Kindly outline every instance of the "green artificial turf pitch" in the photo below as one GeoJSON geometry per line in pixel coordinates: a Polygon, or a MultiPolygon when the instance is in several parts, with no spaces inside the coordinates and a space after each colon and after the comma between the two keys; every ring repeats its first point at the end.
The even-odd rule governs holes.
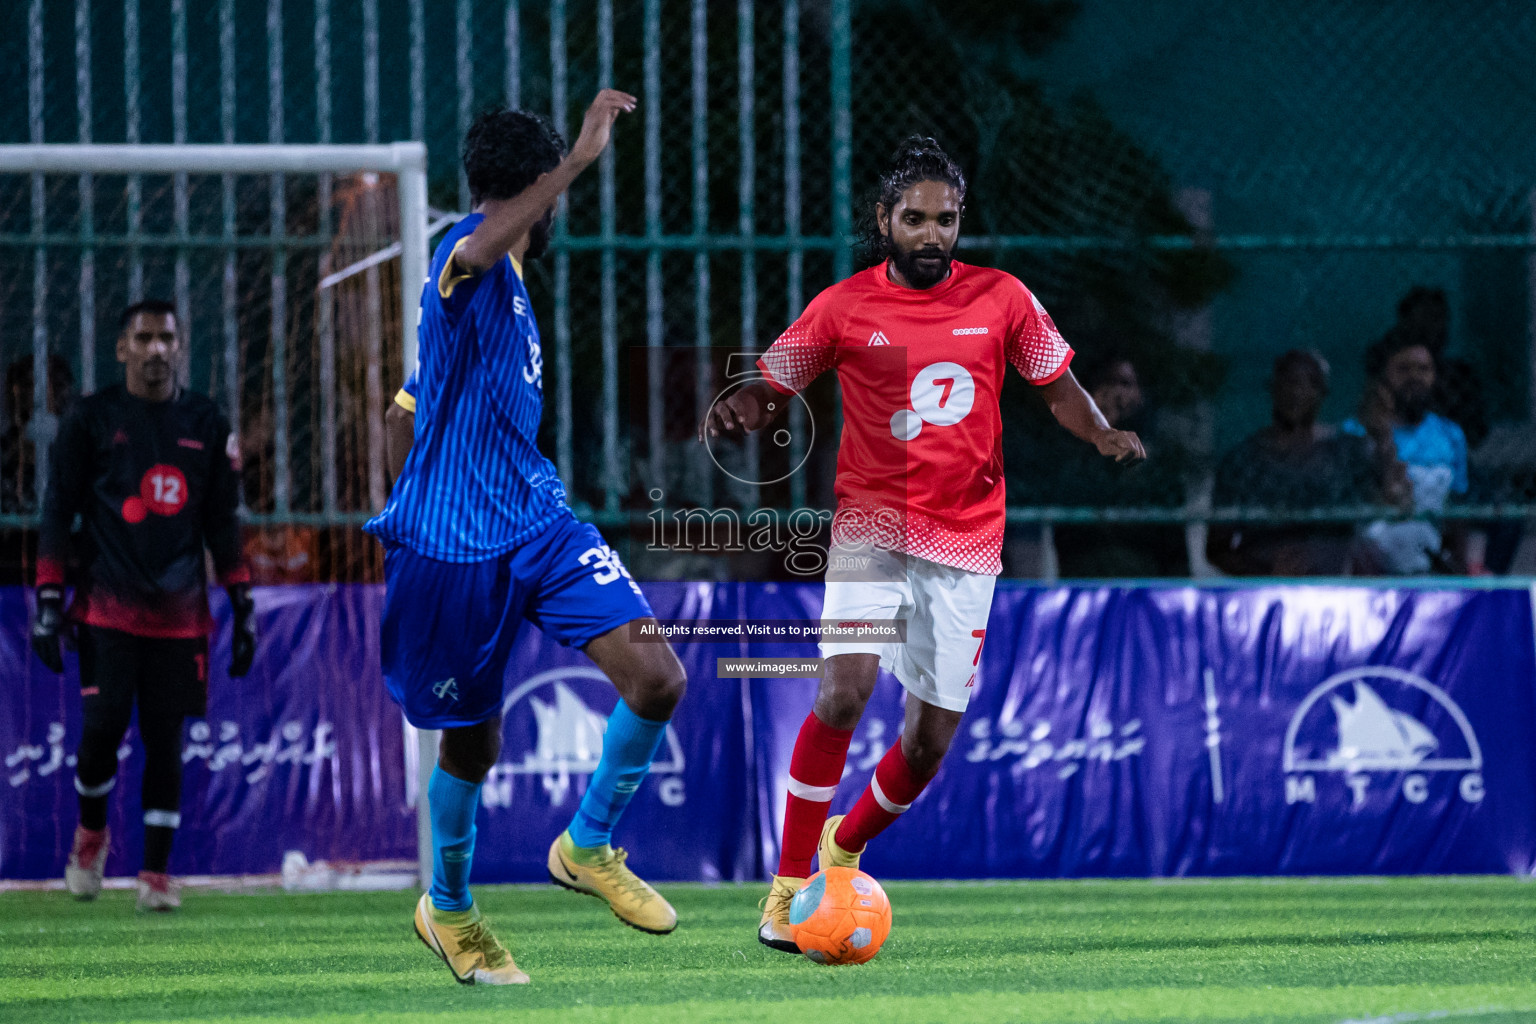
{"type": "Polygon", "coordinates": [[[0,893],[0,1022],[122,1021],[621,1022],[901,1022],[1284,1021],[1289,1022],[1536,1021],[1536,885],[1508,878],[1414,879],[890,883],[894,929],[882,953],[867,966],[828,968],[766,949],[754,940],[761,886],[665,886],[682,920],[674,934],[657,938],[622,927],[597,901],[545,886],[479,887],[479,903],[534,982],[522,988],[461,987],[412,934],[413,893],[314,894],[186,892],[184,909],[174,916],[138,916],[130,891],[108,891],[94,904],[78,904],[59,891],[0,893]]]}

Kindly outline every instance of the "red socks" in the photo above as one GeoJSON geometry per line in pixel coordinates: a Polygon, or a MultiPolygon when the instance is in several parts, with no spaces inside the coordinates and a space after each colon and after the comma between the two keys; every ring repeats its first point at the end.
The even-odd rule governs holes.
{"type": "Polygon", "coordinates": [[[834,729],[824,724],[812,713],[805,719],[794,746],[790,768],[789,791],[786,802],[780,862],[776,873],[781,876],[804,878],[810,875],[810,868],[832,799],[842,775],[853,731],[834,729]]]}
{"type": "MultiPolygon", "coordinates": [[[[799,732],[792,755],[780,860],[776,874],[788,877],[808,878],[826,816],[844,768],[852,730],[836,730],[824,724],[813,713],[807,716],[799,732]]],[[[839,827],[834,840],[847,851],[862,851],[866,844],[907,810],[931,779],[919,778],[908,764],[899,741],[883,755],[867,787],[839,827]]]]}
{"type": "Polygon", "coordinates": [[[870,782],[853,808],[842,821],[834,837],[838,846],[850,852],[861,852],[867,842],[893,823],[899,815],[908,809],[930,780],[917,778],[903,754],[899,740],[886,753],[878,764],[870,782]]]}

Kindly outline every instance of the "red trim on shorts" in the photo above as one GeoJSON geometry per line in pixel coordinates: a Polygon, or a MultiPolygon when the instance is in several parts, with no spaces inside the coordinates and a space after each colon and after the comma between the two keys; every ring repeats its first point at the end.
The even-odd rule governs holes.
{"type": "Polygon", "coordinates": [[[63,586],[64,581],[64,566],[58,559],[40,557],[37,564],[36,581],[36,586],[55,585],[63,586]]]}

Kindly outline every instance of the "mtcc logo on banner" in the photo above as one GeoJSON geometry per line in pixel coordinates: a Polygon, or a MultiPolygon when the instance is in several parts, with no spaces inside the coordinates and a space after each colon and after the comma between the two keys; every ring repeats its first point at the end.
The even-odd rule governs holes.
{"type": "MultiPolygon", "coordinates": [[[[488,774],[481,796],[486,807],[511,807],[514,776],[538,775],[552,807],[564,804],[570,794],[573,776],[591,775],[598,766],[608,717],[619,698],[611,682],[597,668],[574,666],[544,671],[514,687],[503,702],[503,758],[488,774]],[[595,707],[607,708],[607,713],[596,712],[595,707]]],[[[685,801],[683,749],[673,726],[668,726],[665,743],[649,772],[661,801],[669,806],[681,806],[685,801]]]]}
{"type": "Polygon", "coordinates": [[[1441,688],[1411,672],[1389,667],[1371,666],[1339,672],[1309,692],[1290,720],[1283,747],[1286,803],[1315,802],[1319,775],[1326,773],[1342,774],[1342,783],[1353,791],[1352,809],[1363,808],[1372,792],[1384,792],[1399,785],[1391,776],[1401,775],[1401,794],[1410,803],[1419,804],[1428,799],[1434,780],[1449,778],[1464,802],[1477,803],[1484,799],[1483,758],[1479,742],[1465,713],[1441,688]]]}

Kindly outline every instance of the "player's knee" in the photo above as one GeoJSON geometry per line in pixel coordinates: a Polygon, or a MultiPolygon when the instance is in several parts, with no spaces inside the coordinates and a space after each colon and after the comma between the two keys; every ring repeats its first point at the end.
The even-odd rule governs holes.
{"type": "Polygon", "coordinates": [[[814,707],[815,716],[825,725],[835,729],[850,730],[856,727],[863,713],[868,697],[855,687],[847,686],[823,686],[819,692],[814,707]]]}
{"type": "Polygon", "coordinates": [[[501,748],[501,732],[487,729],[464,729],[460,730],[445,730],[439,752],[439,764],[448,774],[465,781],[476,783],[483,781],[498,761],[501,748]]]}
{"type": "Polygon", "coordinates": [[[118,749],[123,734],[111,730],[86,728],[77,751],[77,773],[82,780],[90,785],[100,783],[115,776],[119,765],[118,749]]]}
{"type": "Polygon", "coordinates": [[[477,784],[485,780],[496,761],[496,757],[477,753],[461,752],[457,755],[441,754],[439,760],[440,767],[450,775],[463,781],[477,784]]]}
{"type": "Polygon", "coordinates": [[[92,788],[99,788],[117,776],[118,762],[115,754],[111,757],[87,757],[82,754],[78,758],[75,774],[80,785],[92,788]]]}
{"type": "Polygon", "coordinates": [[[182,746],[182,735],[183,719],[179,716],[172,718],[153,718],[141,714],[140,723],[140,738],[148,757],[158,760],[169,758],[179,763],[182,746]]]}
{"type": "Polygon", "coordinates": [[[668,720],[687,690],[687,677],[681,666],[673,659],[671,663],[648,667],[635,679],[632,691],[636,698],[636,714],[652,720],[668,720]]]}
{"type": "Polygon", "coordinates": [[[921,777],[931,776],[937,772],[949,746],[948,739],[935,736],[927,736],[920,729],[910,735],[904,734],[902,738],[902,753],[913,773],[921,777]]]}

